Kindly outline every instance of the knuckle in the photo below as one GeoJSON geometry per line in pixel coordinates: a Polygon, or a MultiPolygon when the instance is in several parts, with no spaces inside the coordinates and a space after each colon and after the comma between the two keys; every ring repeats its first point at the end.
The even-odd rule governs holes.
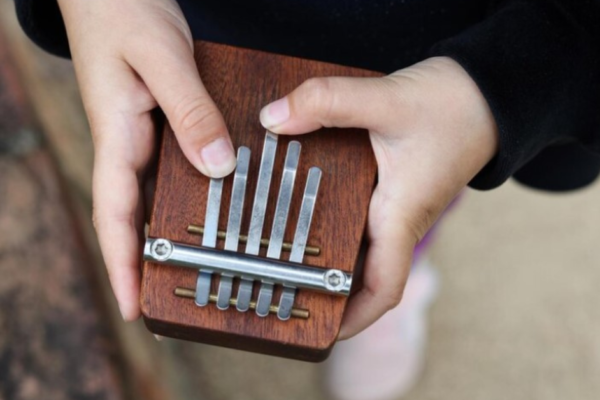
{"type": "Polygon", "coordinates": [[[380,78],[377,82],[379,82],[381,90],[381,105],[391,112],[393,116],[400,112],[405,116],[414,115],[417,110],[418,102],[413,101],[415,97],[414,95],[410,79],[402,77],[398,77],[394,75],[391,75],[380,78]]]}
{"type": "Polygon", "coordinates": [[[106,143],[106,135],[102,133],[102,130],[97,128],[93,125],[90,130],[93,145],[94,145],[95,152],[97,152],[103,148],[105,148],[104,147],[106,143]]]}
{"type": "Polygon", "coordinates": [[[403,295],[403,291],[400,287],[389,285],[382,285],[377,288],[367,288],[370,294],[385,311],[389,311],[393,309],[399,305],[402,299],[403,295]]]}
{"type": "Polygon", "coordinates": [[[439,207],[428,203],[423,203],[416,214],[419,217],[407,218],[405,219],[405,223],[410,235],[415,241],[415,243],[419,243],[424,237],[428,231],[435,223],[440,213],[439,207]]]}
{"type": "Polygon", "coordinates": [[[126,213],[122,213],[106,212],[109,210],[105,210],[104,212],[99,211],[99,207],[93,205],[92,218],[92,223],[94,228],[98,234],[101,234],[108,231],[116,226],[124,225],[131,226],[135,226],[135,217],[126,213]]]}
{"type": "Polygon", "coordinates": [[[433,206],[423,205],[423,217],[422,222],[419,227],[422,228],[418,231],[419,237],[418,235],[419,241],[425,236],[430,227],[434,225],[438,217],[440,212],[438,208],[433,206]]]}
{"type": "Polygon", "coordinates": [[[405,220],[405,224],[412,239],[414,240],[415,244],[419,243],[423,238],[427,231],[427,227],[431,225],[429,225],[429,221],[433,220],[433,218],[429,212],[427,212],[423,215],[419,219],[413,218],[405,220]]]}
{"type": "Polygon", "coordinates": [[[185,135],[197,135],[210,136],[215,134],[221,127],[221,117],[215,106],[209,102],[200,98],[190,100],[184,100],[176,107],[174,113],[176,121],[174,125],[176,130],[185,135]]]}
{"type": "Polygon", "coordinates": [[[323,77],[318,78],[311,78],[305,81],[302,85],[302,89],[303,96],[302,100],[303,104],[306,104],[309,110],[325,119],[330,113],[333,103],[332,82],[331,78],[323,77]]]}
{"type": "Polygon", "coordinates": [[[105,124],[103,122],[105,119],[101,114],[92,109],[87,111],[87,118],[90,130],[90,134],[95,144],[105,135],[103,133],[105,124]]]}
{"type": "Polygon", "coordinates": [[[385,307],[386,311],[390,311],[398,306],[402,300],[403,294],[402,290],[397,288],[393,288],[392,290],[385,291],[380,294],[381,304],[385,307]]]}
{"type": "Polygon", "coordinates": [[[97,207],[94,206],[93,208],[92,215],[92,222],[94,229],[98,234],[101,229],[101,219],[98,212],[97,207]]]}

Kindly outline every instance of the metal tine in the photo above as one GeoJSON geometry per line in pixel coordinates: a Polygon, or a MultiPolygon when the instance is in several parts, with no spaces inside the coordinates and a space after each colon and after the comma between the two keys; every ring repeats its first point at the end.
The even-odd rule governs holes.
{"type": "Polygon", "coordinates": [[[237,160],[237,164],[234,176],[227,228],[224,249],[230,251],[237,251],[238,249],[242,218],[246,187],[251,152],[249,148],[243,146],[238,149],[237,160]]]}
{"type": "Polygon", "coordinates": [[[267,132],[265,139],[255,194],[248,236],[248,240],[246,246],[246,254],[259,255],[260,241],[262,234],[268,197],[272,178],[272,174],[276,152],[278,136],[270,132],[267,132]]]}
{"type": "Polygon", "coordinates": [[[308,241],[308,237],[318,194],[322,172],[320,168],[316,167],[310,167],[301,206],[291,251],[289,261],[298,263],[302,263],[308,241]]]}
{"type": "MultiPolygon", "coordinates": [[[[267,131],[262,153],[258,179],[255,194],[247,242],[245,249],[246,254],[255,255],[259,254],[265,215],[273,168],[277,146],[277,135],[267,131]]],[[[245,278],[242,275],[238,291],[236,307],[238,311],[244,312],[249,309],[252,294],[253,284],[253,280],[245,278]]]]}
{"type": "MultiPolygon", "coordinates": [[[[202,246],[214,248],[216,246],[218,230],[218,224],[223,185],[223,178],[210,180],[204,228],[205,228],[202,242],[202,246]]],[[[196,294],[195,301],[198,306],[206,306],[209,302],[212,272],[200,269],[197,279],[196,286],[196,294]]]]}
{"type": "MultiPolygon", "coordinates": [[[[280,187],[274,216],[269,244],[267,251],[267,258],[280,259],[282,248],[292,194],[300,155],[301,147],[300,143],[296,141],[291,141],[288,145],[280,187]]],[[[256,314],[262,317],[268,316],[273,294],[273,283],[268,281],[263,281],[260,288],[256,309],[256,314]]]]}
{"type": "Polygon", "coordinates": [[[263,317],[268,316],[272,300],[274,288],[274,283],[267,281],[262,281],[260,288],[255,311],[258,316],[263,317]]]}
{"type": "MultiPolygon", "coordinates": [[[[243,209],[250,156],[250,150],[246,147],[239,147],[237,157],[237,164],[234,176],[232,191],[224,249],[228,251],[237,251],[238,249],[243,209]]],[[[233,275],[222,273],[219,284],[217,299],[217,307],[221,310],[225,310],[229,308],[233,284],[233,275]]]]}
{"type": "MultiPolygon", "coordinates": [[[[314,212],[318,192],[322,173],[320,169],[316,167],[311,167],[309,171],[295,233],[289,261],[298,263],[302,263],[314,212]]],[[[296,288],[292,286],[284,286],[280,299],[277,316],[281,320],[289,320],[295,300],[296,288]]]]}
{"type": "Polygon", "coordinates": [[[274,216],[267,254],[267,258],[280,259],[282,249],[289,211],[295,180],[301,149],[301,144],[296,141],[291,141],[288,146],[281,183],[274,216]]]}

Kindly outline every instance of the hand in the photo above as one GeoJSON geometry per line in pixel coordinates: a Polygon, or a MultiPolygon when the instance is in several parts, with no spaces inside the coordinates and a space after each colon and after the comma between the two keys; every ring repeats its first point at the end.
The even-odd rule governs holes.
{"type": "Polygon", "coordinates": [[[212,177],[223,177],[235,169],[235,155],[222,117],[204,88],[197,71],[193,56],[193,42],[186,22],[175,0],[144,0],[128,1],[118,0],[84,1],[58,0],[66,25],[73,59],[95,146],[95,158],[93,183],[94,221],[102,251],[114,292],[124,320],[133,320],[139,317],[140,255],[143,227],[145,222],[144,183],[155,148],[155,129],[150,112],[158,106],[163,109],[188,160],[201,172],[212,177]]]}
{"type": "Polygon", "coordinates": [[[339,336],[340,340],[349,338],[363,330],[400,302],[411,264],[414,247],[425,234],[448,204],[458,193],[496,153],[498,139],[494,119],[485,100],[474,82],[458,64],[449,58],[432,58],[383,78],[317,78],[308,80],[287,96],[263,108],[260,116],[262,125],[277,134],[301,134],[325,127],[354,127],[368,129],[378,168],[378,184],[371,199],[368,222],[369,245],[364,274],[364,288],[350,299],[339,336]]]}

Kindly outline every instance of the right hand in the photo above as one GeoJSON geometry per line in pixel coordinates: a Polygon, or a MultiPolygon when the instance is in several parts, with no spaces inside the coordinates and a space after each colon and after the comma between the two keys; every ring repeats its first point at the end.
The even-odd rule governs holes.
{"type": "Polygon", "coordinates": [[[193,42],[186,20],[175,0],[94,0],[84,1],[58,0],[67,30],[73,60],[86,112],[90,123],[95,149],[93,186],[94,222],[114,293],[124,319],[130,321],[139,318],[140,254],[146,212],[144,202],[144,183],[155,149],[155,128],[150,114],[159,105],[165,114],[187,159],[202,173],[211,177],[222,177],[229,174],[235,167],[235,156],[223,118],[206,91],[198,74],[193,55],[193,42]]]}

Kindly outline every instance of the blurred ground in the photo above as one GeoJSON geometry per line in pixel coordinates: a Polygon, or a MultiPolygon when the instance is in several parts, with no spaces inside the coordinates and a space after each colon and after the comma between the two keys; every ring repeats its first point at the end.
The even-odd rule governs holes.
{"type": "MultiPolygon", "coordinates": [[[[532,191],[510,182],[489,193],[469,192],[460,206],[445,220],[431,256],[442,275],[442,292],[432,311],[428,359],[423,379],[407,399],[564,399],[593,400],[600,391],[600,260],[600,182],[585,190],[559,196],[532,191]]],[[[79,296],[88,289],[98,293],[98,297],[80,297],[81,305],[57,301],[69,311],[87,306],[69,317],[79,324],[86,319],[90,337],[99,336],[101,345],[83,348],[85,354],[45,366],[72,378],[77,370],[107,373],[101,379],[124,389],[98,390],[98,380],[76,395],[78,399],[131,398],[139,399],[327,399],[319,387],[324,367],[172,340],[157,343],[141,324],[122,324],[106,282],[90,222],[90,187],[92,148],[70,63],[44,54],[23,38],[14,19],[11,0],[0,0],[0,28],[18,73],[13,83],[23,88],[24,101],[31,109],[31,115],[22,117],[40,127],[42,141],[21,146],[17,152],[0,151],[0,226],[11,228],[0,232],[0,301],[11,298],[20,286],[7,290],[6,275],[19,269],[7,261],[7,250],[19,240],[28,244],[26,257],[16,258],[25,269],[32,262],[71,266],[58,272],[79,283],[70,295],[79,296]],[[69,252],[80,254],[69,264],[31,232],[31,225],[20,223],[27,214],[25,198],[32,202],[41,187],[44,198],[55,202],[44,202],[49,227],[59,221],[66,231],[75,220],[72,233],[81,244],[69,252]],[[69,205],[57,203],[60,198],[69,205]]],[[[63,334],[37,335],[14,337],[14,326],[25,327],[35,332],[36,324],[27,322],[28,315],[5,308],[6,300],[0,308],[0,400],[37,398],[58,399],[74,398],[65,383],[62,392],[59,384],[37,370],[26,371],[24,383],[12,373],[24,357],[49,359],[69,352],[79,339],[57,340],[63,334]]],[[[29,300],[30,309],[48,313],[63,324],[65,332],[72,330],[63,313],[53,316],[53,304],[41,306],[29,300]]],[[[0,112],[3,121],[21,111],[0,112]]],[[[27,289],[27,279],[19,284],[27,289]]]]}

